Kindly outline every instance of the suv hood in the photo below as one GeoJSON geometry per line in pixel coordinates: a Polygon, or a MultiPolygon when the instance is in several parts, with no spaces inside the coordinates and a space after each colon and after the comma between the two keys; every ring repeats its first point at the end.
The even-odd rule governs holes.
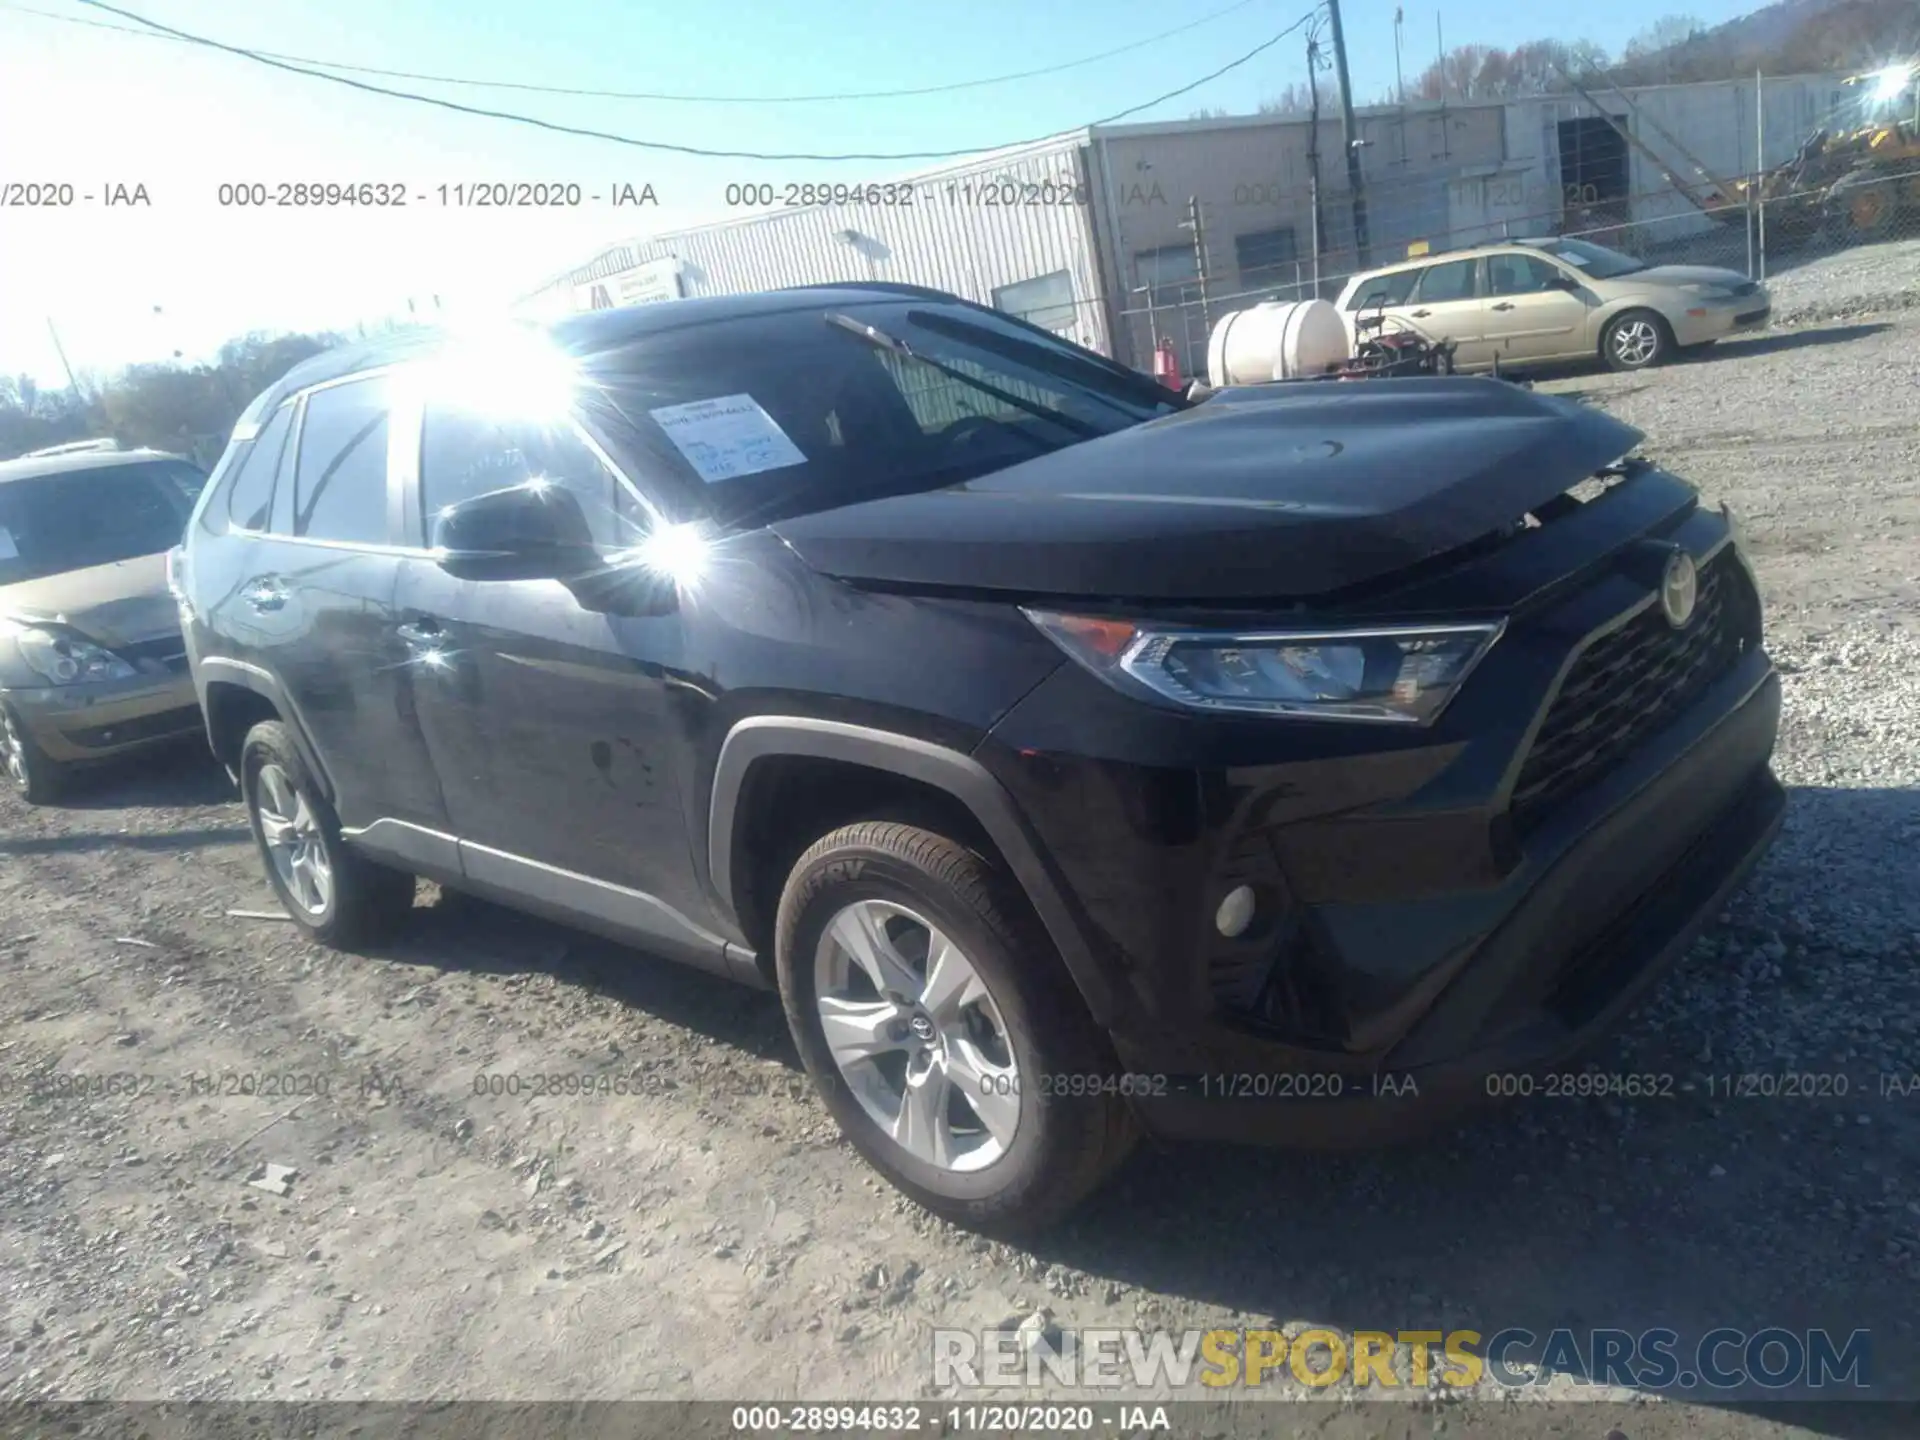
{"type": "Polygon", "coordinates": [[[1228,601],[1318,596],[1371,581],[1494,533],[1634,449],[1642,433],[1596,410],[1493,378],[1412,378],[1358,382],[1306,382],[1223,390],[1199,406],[946,488],[877,500],[777,522],[771,527],[815,570],[852,581],[902,586],[1143,600],[1228,601]]]}
{"type": "Polygon", "coordinates": [[[179,632],[179,613],[166,581],[166,557],[163,552],[0,587],[0,620],[62,624],[111,649],[179,632]]]}

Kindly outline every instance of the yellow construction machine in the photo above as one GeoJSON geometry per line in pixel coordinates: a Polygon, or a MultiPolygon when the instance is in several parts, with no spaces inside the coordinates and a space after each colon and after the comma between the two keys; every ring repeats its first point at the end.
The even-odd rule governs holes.
{"type": "MultiPolygon", "coordinates": [[[[1884,116],[1863,124],[1823,126],[1807,137],[1793,159],[1764,173],[1758,181],[1758,198],[1765,203],[1767,230],[1784,238],[1821,234],[1838,243],[1855,243],[1906,234],[1920,235],[1920,112],[1894,119],[1892,110],[1912,111],[1909,97],[1920,69],[1909,63],[1849,78],[1846,85],[1864,87],[1864,101],[1857,114],[1884,116]]],[[[1743,202],[1754,188],[1748,181],[1733,188],[1743,202]]]]}

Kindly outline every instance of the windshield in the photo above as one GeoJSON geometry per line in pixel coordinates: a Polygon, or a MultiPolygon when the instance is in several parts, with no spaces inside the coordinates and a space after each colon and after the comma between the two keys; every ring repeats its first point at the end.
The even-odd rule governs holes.
{"type": "Polygon", "coordinates": [[[1572,266],[1595,279],[1610,279],[1648,269],[1645,263],[1626,254],[1582,240],[1562,238],[1541,242],[1535,248],[1572,266]]]}
{"type": "Polygon", "coordinates": [[[180,462],[151,462],[68,471],[40,477],[0,482],[0,586],[166,551],[179,542],[193,500],[188,486],[197,489],[202,476],[180,462]]]}
{"type": "Polygon", "coordinates": [[[885,496],[938,488],[1115,432],[1186,407],[1184,401],[1158,383],[1078,348],[989,314],[935,302],[889,302],[763,315],[654,336],[588,363],[596,399],[588,418],[633,465],[636,477],[668,476],[696,507],[727,527],[742,527],[885,496]]]}

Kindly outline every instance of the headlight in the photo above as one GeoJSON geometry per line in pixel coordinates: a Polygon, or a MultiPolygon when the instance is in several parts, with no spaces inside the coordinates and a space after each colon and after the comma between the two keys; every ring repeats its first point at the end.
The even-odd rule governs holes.
{"type": "Polygon", "coordinates": [[[34,628],[23,628],[16,633],[15,640],[27,665],[51,683],[61,685],[93,683],[132,678],[138,673],[131,664],[103,648],[81,639],[34,628]]]}
{"type": "Polygon", "coordinates": [[[1228,632],[1158,629],[1128,621],[1028,610],[1027,617],[1079,663],[1122,690],[1143,690],[1191,709],[1264,714],[1310,719],[1423,724],[1433,721],[1501,633],[1503,624],[1497,622],[1319,632],[1228,632]]]}

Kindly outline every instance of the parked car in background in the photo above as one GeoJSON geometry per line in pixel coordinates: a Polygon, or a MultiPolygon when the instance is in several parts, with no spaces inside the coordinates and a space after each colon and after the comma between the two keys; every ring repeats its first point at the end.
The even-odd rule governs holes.
{"type": "Polygon", "coordinates": [[[200,718],[167,574],[167,552],[179,543],[206,473],[182,457],[149,450],[121,450],[110,442],[79,442],[0,464],[0,759],[9,788],[33,803],[54,798],[71,768],[194,732],[200,718]]]}
{"type": "Polygon", "coordinates": [[[1433,378],[1224,389],[1196,407],[1154,381],[1002,313],[914,286],[852,284],[608,310],[487,340],[392,341],[308,360],[250,406],[190,525],[180,573],[188,646],[213,748],[239,783],[270,884],[306,934],[352,948],[405,917],[421,874],[781,993],[799,1054],[843,1133],[896,1186],[947,1217],[1001,1229],[1055,1219],[1115,1167],[1137,1134],[1339,1144],[1422,1130],[1500,1073],[1564,1062],[1605,1033],[1766,852],[1785,804],[1769,764],[1781,706],[1752,573],[1729,516],[1632,452],[1639,433],[1591,407],[1485,379],[1433,378]]]}
{"type": "Polygon", "coordinates": [[[1766,288],[1736,271],[1704,266],[1654,265],[1581,239],[1549,237],[1510,241],[1419,258],[1354,276],[1336,302],[1357,345],[1363,322],[1379,315],[1387,328],[1413,331],[1433,343],[1452,342],[1455,368],[1462,372],[1598,358],[1615,370],[1640,370],[1732,335],[1765,328],[1772,306],[1766,288]]]}

